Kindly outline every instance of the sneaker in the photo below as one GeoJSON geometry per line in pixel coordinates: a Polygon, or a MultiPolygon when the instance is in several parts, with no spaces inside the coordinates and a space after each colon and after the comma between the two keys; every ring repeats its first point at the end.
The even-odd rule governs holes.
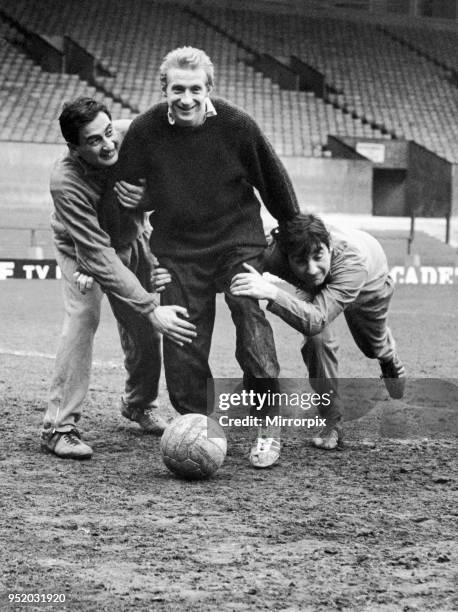
{"type": "Polygon", "coordinates": [[[93,452],[92,448],[81,440],[80,434],[77,429],[73,429],[65,432],[55,431],[43,431],[41,437],[41,447],[43,451],[52,453],[62,458],[81,459],[91,459],[93,452]]]}
{"type": "Polygon", "coordinates": [[[276,463],[280,456],[280,451],[281,445],[279,437],[271,437],[259,436],[256,442],[251,449],[249,460],[251,465],[256,468],[264,468],[269,467],[276,463]]]}
{"type": "Polygon", "coordinates": [[[396,399],[400,399],[403,397],[406,383],[406,375],[405,368],[399,357],[395,354],[392,359],[388,361],[380,362],[381,371],[382,371],[381,377],[383,380],[391,398],[396,399]]]}
{"type": "Polygon", "coordinates": [[[144,409],[138,408],[131,408],[126,404],[124,400],[121,400],[121,413],[125,418],[138,423],[145,432],[157,435],[161,435],[169,424],[167,420],[158,413],[158,409],[148,408],[144,409]]]}
{"type": "Polygon", "coordinates": [[[320,448],[324,450],[334,450],[343,447],[343,435],[341,427],[337,424],[333,424],[335,425],[326,426],[322,428],[312,440],[315,447],[320,448]]]}

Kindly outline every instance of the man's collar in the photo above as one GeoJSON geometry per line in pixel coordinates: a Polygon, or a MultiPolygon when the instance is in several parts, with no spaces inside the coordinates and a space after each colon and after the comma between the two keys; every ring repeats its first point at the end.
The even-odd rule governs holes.
{"type": "Polygon", "coordinates": [[[206,118],[216,116],[217,112],[210,98],[206,97],[206,110],[205,114],[206,118]]]}
{"type": "Polygon", "coordinates": [[[87,162],[81,157],[78,154],[76,150],[70,149],[69,151],[70,157],[75,163],[79,165],[81,170],[84,175],[91,175],[95,176],[102,175],[106,173],[107,168],[103,167],[99,167],[92,165],[87,162]]]}
{"type": "MultiPolygon", "coordinates": [[[[205,109],[204,122],[208,117],[212,117],[217,115],[216,109],[215,108],[210,98],[208,96],[205,101],[205,109]]],[[[175,124],[175,120],[172,115],[169,108],[168,107],[167,113],[168,121],[170,125],[174,125],[175,124]]]]}

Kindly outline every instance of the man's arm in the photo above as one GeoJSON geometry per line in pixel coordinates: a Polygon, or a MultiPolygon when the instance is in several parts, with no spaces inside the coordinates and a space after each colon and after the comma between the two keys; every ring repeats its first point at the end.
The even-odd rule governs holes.
{"type": "Polygon", "coordinates": [[[111,293],[121,300],[127,303],[135,310],[141,314],[146,315],[153,310],[159,304],[154,295],[146,291],[135,276],[122,262],[111,245],[109,235],[100,227],[96,212],[90,202],[90,198],[83,187],[72,185],[70,181],[61,181],[56,185],[52,185],[51,192],[57,215],[74,242],[78,263],[82,270],[95,279],[104,290],[111,293]]]}
{"type": "MultiPolygon", "coordinates": [[[[120,191],[120,185],[124,185],[128,183],[135,185],[141,185],[145,187],[145,193],[140,203],[137,202],[129,208],[145,210],[151,210],[152,207],[148,197],[149,187],[149,182],[151,179],[151,172],[148,165],[147,144],[147,135],[142,124],[142,116],[133,121],[123,138],[119,153],[118,161],[116,165],[113,169],[112,180],[112,185],[115,191],[120,191]]],[[[115,198],[115,194],[110,188],[103,197],[115,198]]]]}
{"type": "Polygon", "coordinates": [[[196,335],[195,326],[187,321],[188,314],[185,308],[178,306],[160,306],[155,296],[144,289],[137,278],[122,262],[110,244],[110,238],[100,227],[96,213],[84,191],[71,185],[51,190],[56,210],[64,226],[74,242],[78,263],[82,269],[99,282],[102,288],[127,304],[140,314],[146,317],[157,330],[172,341],[181,346],[185,343],[190,343],[196,335]]]}
{"type": "Polygon", "coordinates": [[[344,311],[347,306],[355,301],[367,279],[367,271],[362,261],[356,257],[349,257],[345,263],[338,266],[331,273],[331,278],[314,296],[310,301],[305,301],[279,288],[275,300],[268,302],[267,309],[280,317],[293,328],[308,336],[312,336],[321,332],[325,326],[329,324],[344,311]]]}
{"type": "Polygon", "coordinates": [[[252,119],[246,132],[246,141],[244,153],[245,161],[250,173],[250,180],[259,192],[263,202],[272,216],[281,222],[291,219],[300,212],[295,192],[286,170],[267,138],[252,119]]]}
{"type": "Polygon", "coordinates": [[[321,332],[325,325],[329,324],[350,304],[355,301],[367,278],[367,271],[362,261],[356,256],[350,256],[333,268],[331,279],[308,301],[292,295],[265,279],[248,264],[243,264],[249,272],[237,274],[231,282],[231,292],[236,295],[268,300],[267,309],[280,317],[289,325],[298,331],[308,336],[312,336],[321,332]]]}

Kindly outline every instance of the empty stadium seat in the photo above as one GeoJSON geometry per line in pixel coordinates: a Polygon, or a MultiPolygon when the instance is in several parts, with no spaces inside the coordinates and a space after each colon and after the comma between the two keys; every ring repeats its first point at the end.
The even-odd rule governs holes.
{"type": "MultiPolygon", "coordinates": [[[[96,77],[97,85],[140,112],[161,100],[158,72],[163,56],[174,47],[188,44],[204,48],[216,64],[216,93],[234,101],[255,117],[280,154],[321,156],[329,134],[389,138],[393,136],[411,138],[454,161],[458,159],[456,135],[449,127],[456,121],[456,89],[446,81],[431,62],[408,49],[375,26],[334,19],[227,9],[200,6],[192,11],[177,5],[139,0],[81,0],[77,3],[48,0],[44,12],[39,4],[23,0],[0,0],[0,7],[26,27],[48,36],[68,35],[90,52],[109,73],[96,77]],[[247,64],[248,52],[228,38],[229,35],[259,52],[267,52],[283,60],[294,54],[324,74],[328,85],[333,87],[328,102],[304,91],[281,91],[279,86],[247,64]],[[226,37],[208,23],[226,32],[226,37]]],[[[55,123],[63,100],[83,94],[91,94],[105,99],[115,116],[130,117],[134,114],[128,107],[112,101],[77,77],[44,73],[6,39],[12,36],[10,25],[2,23],[3,38],[0,49],[3,110],[0,117],[5,128],[18,100],[24,110],[21,121],[27,123],[28,115],[48,127],[33,131],[18,127],[2,130],[2,138],[45,138],[44,142],[61,141],[55,123]],[[37,104],[40,98],[48,100],[47,104],[37,104]]]]}

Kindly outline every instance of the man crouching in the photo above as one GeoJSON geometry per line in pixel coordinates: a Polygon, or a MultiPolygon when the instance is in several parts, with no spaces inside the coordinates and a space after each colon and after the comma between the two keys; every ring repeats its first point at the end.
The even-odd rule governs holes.
{"type": "Polygon", "coordinates": [[[326,419],[326,425],[314,439],[315,446],[328,450],[336,449],[342,442],[342,401],[339,395],[337,380],[338,376],[337,343],[331,325],[334,319],[343,312],[350,331],[357,345],[367,357],[379,360],[383,379],[391,397],[398,399],[403,396],[405,384],[405,369],[397,355],[394,339],[387,323],[387,315],[393,291],[393,281],[389,275],[386,256],[378,241],[365,232],[357,230],[344,231],[326,227],[321,218],[308,214],[300,214],[273,232],[275,242],[266,250],[265,270],[282,278],[297,287],[297,296],[292,295],[267,280],[249,265],[245,264],[246,272],[235,275],[231,284],[231,292],[235,295],[268,300],[267,309],[280,317],[293,328],[304,334],[304,342],[301,351],[304,362],[308,370],[311,386],[318,393],[331,393],[332,400],[328,407],[320,406],[320,416],[326,419]]]}

